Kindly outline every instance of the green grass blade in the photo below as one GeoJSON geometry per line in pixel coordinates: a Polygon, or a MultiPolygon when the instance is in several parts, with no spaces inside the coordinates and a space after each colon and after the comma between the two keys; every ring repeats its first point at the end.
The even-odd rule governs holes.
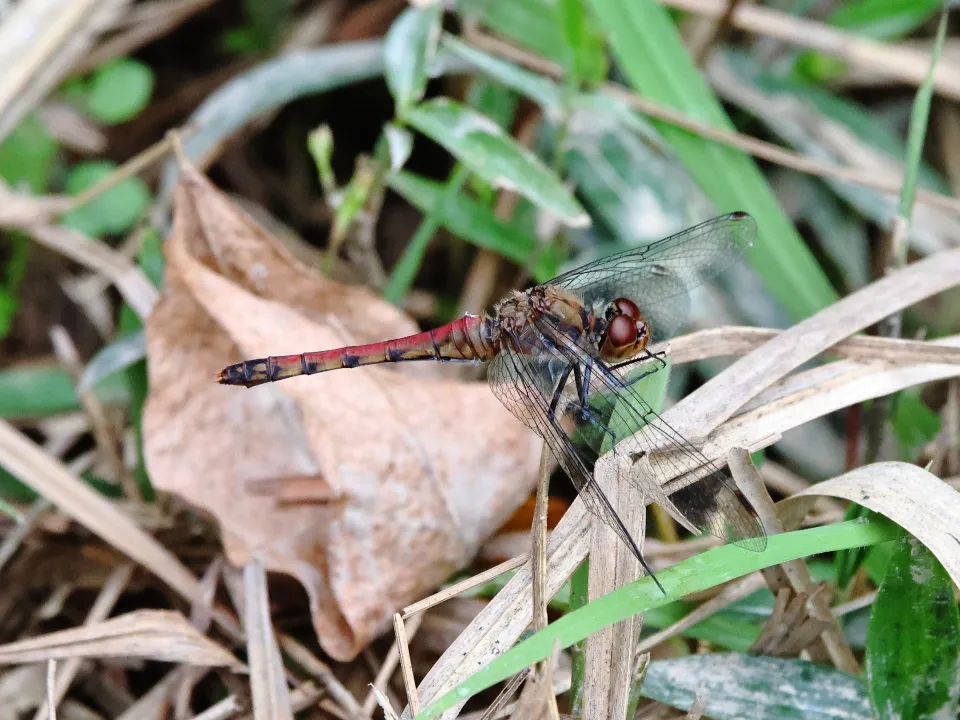
{"type": "Polygon", "coordinates": [[[936,65],[941,53],[946,33],[949,13],[945,6],[941,16],[926,78],[917,93],[912,108],[908,138],[904,180],[898,211],[902,218],[910,219],[915,201],[918,175],[929,117],[930,106],[933,93],[933,76],[936,65]]]}
{"type": "Polygon", "coordinates": [[[896,537],[897,527],[883,518],[849,522],[776,535],[769,538],[767,549],[761,553],[751,552],[732,545],[725,545],[679,563],[659,573],[658,577],[667,592],[664,596],[648,576],[594,601],[580,610],[569,613],[529,639],[520,643],[424,709],[415,719],[420,720],[431,718],[550,655],[557,639],[563,649],[600,630],[635,614],[664,605],[683,596],[710,588],[764,568],[816,554],[886,542],[896,537]]]}

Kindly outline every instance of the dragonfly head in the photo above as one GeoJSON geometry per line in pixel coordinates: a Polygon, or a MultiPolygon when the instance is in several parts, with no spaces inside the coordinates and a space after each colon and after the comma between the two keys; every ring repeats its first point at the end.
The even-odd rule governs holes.
{"type": "Polygon", "coordinates": [[[602,337],[600,347],[601,356],[608,360],[620,360],[629,358],[643,350],[647,345],[650,334],[649,325],[638,307],[633,301],[623,297],[612,300],[605,313],[607,322],[602,337]]]}

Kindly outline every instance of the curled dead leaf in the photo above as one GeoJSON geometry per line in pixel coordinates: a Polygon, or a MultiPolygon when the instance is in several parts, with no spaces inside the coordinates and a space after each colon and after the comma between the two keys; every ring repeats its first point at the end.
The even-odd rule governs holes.
{"type": "Polygon", "coordinates": [[[350,660],[375,636],[389,627],[393,612],[424,595],[472,558],[479,546],[525,498],[535,481],[540,442],[499,404],[484,383],[443,380],[431,362],[347,370],[247,390],[213,383],[215,372],[236,360],[383,340],[418,331],[410,318],[365,288],[340,285],[303,265],[193,169],[185,168],[175,194],[173,230],[164,247],[168,262],[164,291],[146,326],[151,390],[144,417],[145,457],[155,486],[175,492],[217,517],[229,561],[242,566],[256,552],[269,570],[295,575],[308,592],[316,631],[325,651],[339,660],[350,660]],[[265,498],[262,489],[287,478],[313,482],[324,502],[294,505],[265,498]]]}

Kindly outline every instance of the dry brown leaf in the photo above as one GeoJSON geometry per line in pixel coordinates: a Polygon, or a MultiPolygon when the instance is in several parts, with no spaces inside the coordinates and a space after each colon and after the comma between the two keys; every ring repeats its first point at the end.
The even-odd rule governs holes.
{"type": "Polygon", "coordinates": [[[52,633],[0,646],[0,664],[13,664],[41,662],[51,659],[122,657],[136,657],[201,666],[228,667],[238,669],[243,666],[230,652],[200,633],[177,611],[143,610],[129,613],[97,623],[52,633]]]}
{"type": "Polygon", "coordinates": [[[215,515],[221,526],[227,557],[238,566],[258,552],[268,569],[297,577],[309,594],[316,630],[324,650],[337,659],[350,660],[370,639],[389,627],[392,612],[419,598],[472,558],[478,547],[525,498],[535,479],[540,441],[501,407],[485,384],[440,380],[432,362],[334,372],[249,390],[214,384],[215,371],[237,360],[383,340],[417,331],[407,316],[366,289],[337,284],[299,262],[194,170],[187,168],[176,191],[174,228],[165,245],[168,262],[165,289],[147,325],[151,393],[145,413],[145,453],[152,479],[158,487],[175,492],[215,515]],[[336,500],[322,505],[280,505],[250,489],[289,477],[310,478],[336,500]]]}

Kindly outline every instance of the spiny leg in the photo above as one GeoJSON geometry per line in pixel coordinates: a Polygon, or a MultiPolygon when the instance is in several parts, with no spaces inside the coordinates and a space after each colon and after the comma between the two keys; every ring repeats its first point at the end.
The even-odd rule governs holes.
{"type": "Polygon", "coordinates": [[[611,369],[617,370],[641,362],[653,360],[662,363],[659,367],[653,368],[644,372],[637,377],[622,381],[625,386],[630,386],[666,367],[665,356],[665,351],[661,351],[657,353],[651,353],[647,350],[644,350],[644,355],[610,366],[611,369]]]}

